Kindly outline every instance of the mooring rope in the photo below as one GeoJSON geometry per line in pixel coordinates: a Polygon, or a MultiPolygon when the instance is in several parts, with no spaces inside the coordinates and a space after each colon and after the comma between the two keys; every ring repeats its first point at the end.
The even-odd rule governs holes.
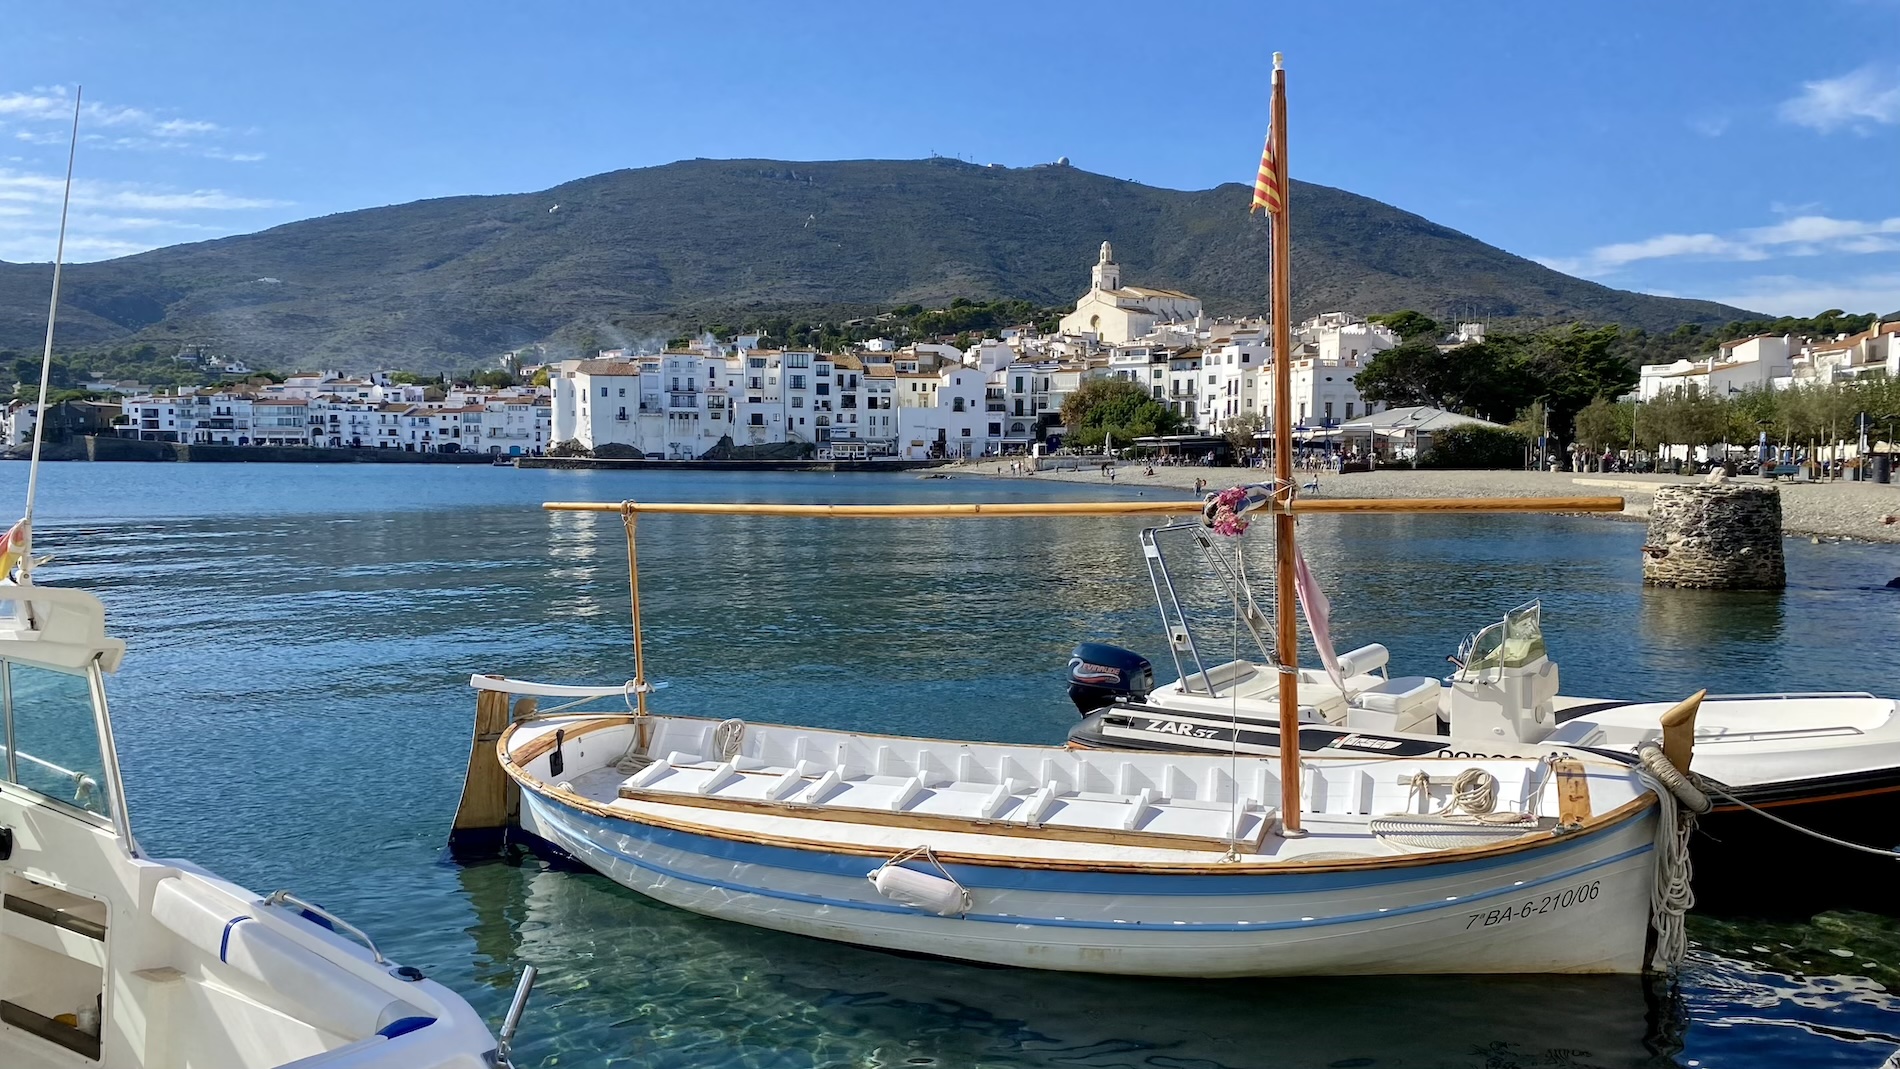
{"type": "Polygon", "coordinates": [[[1708,811],[1709,800],[1684,774],[1670,763],[1657,744],[1652,741],[1638,745],[1639,775],[1658,800],[1658,825],[1655,843],[1655,858],[1649,915],[1655,938],[1650,965],[1654,971],[1673,973],[1685,956],[1687,947],[1686,915],[1695,903],[1689,845],[1697,813],[1708,811]]]}

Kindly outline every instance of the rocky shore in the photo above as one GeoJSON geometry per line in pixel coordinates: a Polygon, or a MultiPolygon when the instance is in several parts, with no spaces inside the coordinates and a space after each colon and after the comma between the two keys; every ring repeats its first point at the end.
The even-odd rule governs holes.
{"type": "MultiPolygon", "coordinates": [[[[1367,473],[1318,475],[1318,489],[1302,489],[1302,495],[1335,498],[1462,497],[1581,497],[1622,496],[1627,500],[1622,519],[1646,519],[1657,486],[1701,481],[1701,477],[1508,471],[1421,471],[1388,469],[1367,473]]],[[[1863,482],[1791,483],[1780,483],[1784,534],[1900,543],[1900,485],[1863,482]]],[[[1221,488],[1266,473],[1232,468],[1157,467],[1153,476],[1145,475],[1142,464],[1121,464],[1116,470],[1116,487],[1151,487],[1190,492],[1196,478],[1206,479],[1210,487],[1221,488]]],[[[1007,463],[1000,465],[1001,477],[1106,484],[1099,465],[1072,471],[1046,471],[1011,477],[1007,463]]],[[[993,460],[944,469],[957,474],[999,475],[999,465],[993,460]]],[[[1297,476],[1304,488],[1316,475],[1305,471],[1297,476]]],[[[1757,479],[1745,476],[1737,482],[1758,483],[1757,479]]]]}

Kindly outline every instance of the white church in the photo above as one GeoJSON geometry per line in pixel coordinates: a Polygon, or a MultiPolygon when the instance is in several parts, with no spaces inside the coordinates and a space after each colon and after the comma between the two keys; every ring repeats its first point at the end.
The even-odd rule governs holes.
{"type": "Polygon", "coordinates": [[[1126,344],[1148,336],[1164,325],[1178,325],[1199,328],[1203,309],[1198,298],[1177,291],[1121,285],[1119,267],[1114,261],[1110,242],[1101,243],[1098,262],[1093,266],[1091,290],[1077,301],[1074,311],[1061,320],[1060,329],[1064,334],[1088,334],[1107,345],[1126,344]]]}

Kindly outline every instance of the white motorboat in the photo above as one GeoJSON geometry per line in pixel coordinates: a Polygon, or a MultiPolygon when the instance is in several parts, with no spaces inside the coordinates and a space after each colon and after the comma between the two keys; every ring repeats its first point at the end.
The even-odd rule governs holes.
{"type": "MultiPolygon", "coordinates": [[[[103,678],[120,667],[126,644],[107,634],[103,604],[87,591],[33,583],[32,521],[45,419],[36,419],[25,516],[0,538],[0,1065],[8,1069],[258,1069],[287,1066],[333,1069],[494,1069],[508,1064],[508,1042],[534,977],[526,972],[499,1043],[470,1004],[416,969],[389,960],[359,928],[286,890],[262,898],[185,861],[148,858],[132,834],[103,678]]],[[[61,258],[57,256],[39,396],[47,397],[61,258]]]]}
{"type": "Polygon", "coordinates": [[[148,858],[132,836],[105,699],[104,674],[118,669],[125,644],[107,636],[101,602],[82,590],[0,582],[0,840],[0,1064],[13,1069],[53,1069],[88,1064],[127,1069],[317,1065],[342,1069],[478,1069],[495,1064],[497,1043],[478,1014],[458,995],[382,954],[356,927],[287,891],[261,897],[186,862],[148,858]]]}
{"type": "MultiPolygon", "coordinates": [[[[1694,851],[1707,905],[1807,909],[1819,904],[1890,906],[1900,878],[1893,860],[1836,849],[1749,812],[1742,804],[1764,808],[1802,827],[1852,842],[1889,845],[1900,822],[1900,703],[1864,692],[1709,695],[1698,710],[1694,771],[1731,796],[1702,817],[1694,851]],[[1832,879],[1815,882],[1804,864],[1776,867],[1785,879],[1762,872],[1761,857],[1825,859],[1832,879]]],[[[1374,643],[1337,656],[1338,678],[1316,668],[1299,669],[1299,750],[1304,757],[1381,754],[1418,757],[1534,756],[1556,747],[1628,758],[1660,736],[1656,718],[1670,703],[1579,698],[1560,695],[1558,665],[1548,656],[1540,604],[1531,601],[1465,639],[1448,678],[1389,675],[1387,647],[1374,643]]],[[[1280,748],[1279,678],[1259,611],[1242,615],[1259,657],[1208,662],[1175,583],[1163,542],[1185,534],[1206,556],[1213,574],[1232,589],[1244,583],[1229,551],[1188,522],[1143,530],[1144,550],[1177,678],[1156,686],[1151,661],[1132,651],[1093,642],[1077,645],[1069,664],[1069,693],[1084,718],[1069,732],[1070,745],[1082,748],[1273,756],[1280,748]]]]}

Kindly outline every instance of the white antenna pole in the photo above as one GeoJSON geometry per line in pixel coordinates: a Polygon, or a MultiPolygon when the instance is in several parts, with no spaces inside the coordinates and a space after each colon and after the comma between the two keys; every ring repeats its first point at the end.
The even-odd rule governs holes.
{"type": "Polygon", "coordinates": [[[40,383],[36,400],[38,411],[35,421],[33,449],[30,463],[27,499],[23,520],[28,539],[19,564],[20,579],[24,581],[31,577],[31,522],[34,512],[43,441],[48,412],[47,398],[50,386],[50,370],[63,267],[63,254],[74,169],[83,86],[76,86],[68,165],[62,202],[61,219],[57,242],[47,328],[44,343],[40,383]]]}

